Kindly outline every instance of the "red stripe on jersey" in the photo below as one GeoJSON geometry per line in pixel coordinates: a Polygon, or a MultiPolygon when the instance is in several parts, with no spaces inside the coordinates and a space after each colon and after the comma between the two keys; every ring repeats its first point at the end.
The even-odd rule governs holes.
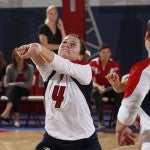
{"type": "Polygon", "coordinates": [[[84,65],[88,64],[88,62],[80,60],[75,60],[77,61],[70,61],[73,63],[77,64],[84,65]]]}
{"type": "Polygon", "coordinates": [[[129,77],[128,80],[126,87],[126,89],[124,93],[124,98],[126,98],[130,96],[133,92],[137,85],[140,79],[141,75],[143,71],[150,63],[150,58],[148,59],[146,59],[137,63],[133,65],[130,71],[129,77]]]}

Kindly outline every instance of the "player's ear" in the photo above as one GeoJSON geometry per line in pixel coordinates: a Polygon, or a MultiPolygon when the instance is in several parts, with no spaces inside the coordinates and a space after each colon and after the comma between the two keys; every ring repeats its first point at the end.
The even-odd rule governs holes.
{"type": "Polygon", "coordinates": [[[82,60],[83,59],[83,55],[79,55],[77,59],[80,60],[82,60]]]}

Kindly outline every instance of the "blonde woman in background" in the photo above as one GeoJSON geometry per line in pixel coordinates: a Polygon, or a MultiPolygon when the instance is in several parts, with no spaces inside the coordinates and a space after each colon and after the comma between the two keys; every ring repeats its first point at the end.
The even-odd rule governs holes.
{"type": "Polygon", "coordinates": [[[49,6],[46,10],[46,19],[44,23],[39,26],[38,32],[40,43],[44,46],[49,50],[51,50],[55,52],[56,54],[58,50],[58,48],[62,40],[65,36],[65,31],[62,20],[59,18],[58,17],[58,12],[57,7],[53,6],[49,6]]]}

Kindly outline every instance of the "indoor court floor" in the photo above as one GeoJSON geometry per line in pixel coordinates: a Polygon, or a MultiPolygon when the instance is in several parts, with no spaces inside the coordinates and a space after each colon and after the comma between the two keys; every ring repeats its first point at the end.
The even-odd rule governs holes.
{"type": "MultiPolygon", "coordinates": [[[[30,130],[24,131],[26,130],[11,130],[9,131],[1,131],[0,134],[0,150],[34,150],[35,145],[40,141],[43,135],[44,131],[45,130],[40,130],[34,131],[30,130]]],[[[137,133],[136,132],[137,137],[136,140],[136,144],[133,146],[131,146],[119,147],[116,141],[115,134],[116,133],[104,132],[97,132],[99,139],[101,143],[102,147],[103,150],[138,150],[139,145],[138,142],[139,138],[137,133]]]]}
{"type": "MultiPolygon", "coordinates": [[[[20,128],[17,128],[13,126],[11,126],[4,122],[3,121],[1,125],[0,123],[0,150],[34,150],[34,148],[41,140],[43,136],[44,132],[44,116],[42,115],[38,117],[42,120],[41,121],[39,125],[35,118],[32,118],[33,116],[30,118],[31,120],[28,125],[27,124],[26,126],[24,121],[21,121],[21,125],[20,128]]],[[[134,146],[130,146],[120,147],[117,143],[115,135],[115,128],[113,127],[109,127],[106,121],[105,124],[106,128],[99,130],[97,130],[98,123],[97,114],[96,116],[93,112],[92,114],[93,118],[96,129],[98,136],[100,142],[102,147],[102,150],[139,150],[139,141],[138,132],[133,126],[132,128],[135,133],[137,136],[136,140],[136,144],[134,146]]],[[[24,116],[22,115],[21,117],[23,118],[24,116]]]]}

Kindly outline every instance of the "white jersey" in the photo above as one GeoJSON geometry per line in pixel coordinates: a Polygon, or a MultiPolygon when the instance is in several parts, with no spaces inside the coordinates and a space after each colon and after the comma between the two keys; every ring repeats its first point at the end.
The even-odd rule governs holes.
{"type": "Polygon", "coordinates": [[[74,63],[57,55],[54,55],[54,59],[51,63],[47,64],[40,68],[37,67],[44,81],[47,81],[50,75],[54,70],[56,71],[48,82],[45,94],[45,107],[46,111],[45,128],[49,135],[55,138],[63,140],[77,140],[90,137],[95,131],[95,129],[89,108],[87,104],[87,99],[92,97],[90,94],[92,89],[90,86],[92,82],[92,75],[91,68],[88,64],[84,65],[74,63]]]}
{"type": "Polygon", "coordinates": [[[127,84],[127,87],[125,91],[123,101],[118,113],[118,117],[119,121],[128,126],[132,124],[134,121],[138,113],[140,115],[141,131],[142,132],[145,130],[150,130],[150,119],[149,114],[150,110],[147,112],[143,109],[145,109],[145,107],[141,107],[143,102],[147,102],[145,106],[150,109],[150,95],[149,97],[146,97],[147,94],[149,94],[150,88],[150,59],[146,59],[144,60],[139,62],[134,65],[131,69],[127,84]],[[147,105],[149,106],[146,106],[147,105]]]}

